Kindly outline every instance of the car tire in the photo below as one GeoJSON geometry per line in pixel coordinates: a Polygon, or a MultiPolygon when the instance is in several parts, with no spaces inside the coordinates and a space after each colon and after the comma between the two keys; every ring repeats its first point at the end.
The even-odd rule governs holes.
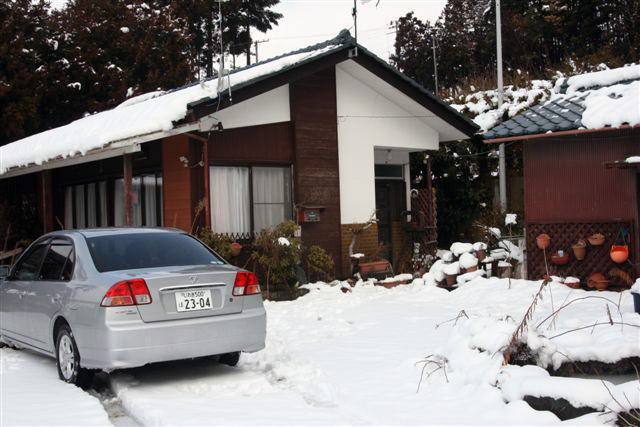
{"type": "Polygon", "coordinates": [[[239,361],[240,357],[240,352],[235,352],[231,353],[227,353],[219,356],[219,363],[233,367],[237,365],[239,361]]]}
{"type": "Polygon", "coordinates": [[[91,381],[91,371],[80,367],[80,357],[76,343],[71,330],[68,325],[62,325],[58,331],[56,342],[56,365],[60,379],[66,382],[83,388],[89,385],[91,381]]]}

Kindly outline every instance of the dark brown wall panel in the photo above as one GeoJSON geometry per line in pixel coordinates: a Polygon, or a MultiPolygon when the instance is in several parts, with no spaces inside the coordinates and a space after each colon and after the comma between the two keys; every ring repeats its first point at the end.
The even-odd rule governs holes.
{"type": "Polygon", "coordinates": [[[524,147],[525,210],[527,222],[548,221],[587,221],[617,219],[637,219],[637,206],[636,171],[632,169],[606,169],[604,163],[637,155],[640,149],[640,130],[628,130],[610,131],[591,136],[581,135],[527,141],[523,143],[524,147]]]}
{"type": "Polygon", "coordinates": [[[187,157],[192,165],[197,163],[199,158],[194,151],[195,142],[190,140],[187,135],[178,135],[162,140],[163,209],[164,226],[178,228],[191,233],[194,210],[197,201],[194,193],[195,179],[193,175],[197,173],[193,170],[201,168],[185,168],[179,158],[183,156],[187,157]]]}
{"type": "Polygon", "coordinates": [[[294,160],[294,153],[292,135],[292,122],[279,123],[225,130],[212,133],[209,145],[209,163],[214,164],[226,163],[245,164],[271,163],[276,164],[292,164],[294,160]]]}
{"type": "Polygon", "coordinates": [[[319,245],[329,252],[335,261],[337,273],[342,272],[341,250],[340,211],[337,125],[335,67],[328,68],[290,84],[291,114],[295,144],[295,204],[322,206],[326,208],[321,213],[321,221],[317,223],[303,223],[302,228],[302,236],[306,245],[319,245]]]}

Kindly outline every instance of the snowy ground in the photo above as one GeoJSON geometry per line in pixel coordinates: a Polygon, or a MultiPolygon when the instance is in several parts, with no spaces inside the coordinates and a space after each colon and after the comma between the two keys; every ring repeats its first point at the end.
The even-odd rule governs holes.
{"type": "MultiPolygon", "coordinates": [[[[503,368],[500,350],[522,318],[541,282],[512,281],[510,290],[507,280],[477,279],[452,292],[419,283],[388,289],[378,286],[359,286],[344,294],[340,286],[308,285],[312,292],[296,301],[268,303],[268,337],[265,351],[244,356],[236,369],[218,365],[208,360],[174,362],[112,373],[113,390],[126,411],[141,425],[418,425],[430,424],[545,425],[561,423],[554,414],[532,410],[520,397],[529,390],[549,388],[543,369],[503,368]],[[424,378],[417,392],[425,357],[434,354],[446,359],[446,376],[442,369],[424,378]],[[457,322],[451,321],[462,311],[466,313],[457,322]]],[[[57,380],[53,362],[31,354],[2,349],[2,425],[23,424],[84,424],[108,422],[96,399],[57,380]],[[68,411],[50,410],[72,402],[76,410],[71,420],[68,411]],[[48,412],[46,422],[36,416],[48,412]]],[[[553,283],[545,290],[530,324],[536,325],[562,303],[590,294],[613,300],[583,299],[562,310],[552,326],[545,324],[539,328],[548,337],[608,318],[640,326],[640,316],[634,313],[629,291],[619,294],[610,292],[588,293],[553,283]]],[[[551,347],[578,361],[583,353],[604,359],[640,355],[640,328],[615,324],[584,329],[551,339],[532,335],[525,339],[552,354],[551,347]]],[[[582,401],[606,400],[608,395],[591,382],[592,392],[582,392],[578,383],[558,388],[582,401]]],[[[612,417],[598,412],[570,421],[590,425],[608,423],[612,417]]],[[[638,385],[626,383],[624,390],[633,398],[638,385]]]]}

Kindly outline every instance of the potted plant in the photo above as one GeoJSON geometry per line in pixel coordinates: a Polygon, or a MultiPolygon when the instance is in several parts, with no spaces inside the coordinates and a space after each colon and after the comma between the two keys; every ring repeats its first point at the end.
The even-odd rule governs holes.
{"type": "Polygon", "coordinates": [[[457,277],[460,273],[460,269],[459,262],[454,262],[447,265],[442,269],[445,275],[447,286],[452,287],[457,283],[457,277]]]}
{"type": "Polygon", "coordinates": [[[561,249],[559,249],[551,255],[551,262],[556,265],[564,265],[568,263],[569,259],[569,253],[561,249]]]}
{"type": "Polygon", "coordinates": [[[239,255],[240,254],[242,249],[242,245],[240,243],[236,242],[232,242],[230,245],[230,250],[231,256],[235,257],[239,255]]]}
{"type": "Polygon", "coordinates": [[[605,236],[603,234],[599,233],[595,233],[589,237],[588,238],[589,243],[594,246],[599,246],[603,244],[605,240],[605,236]]]}
{"type": "Polygon", "coordinates": [[[584,259],[586,255],[586,250],[587,246],[585,241],[581,239],[580,238],[573,246],[572,244],[572,248],[575,258],[580,261],[584,259]]]}

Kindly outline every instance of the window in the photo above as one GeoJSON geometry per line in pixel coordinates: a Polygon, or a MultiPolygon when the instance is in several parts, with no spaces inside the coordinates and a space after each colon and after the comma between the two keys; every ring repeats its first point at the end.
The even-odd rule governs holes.
{"type": "Polygon", "coordinates": [[[210,168],[211,214],[212,228],[216,233],[247,234],[271,228],[288,219],[292,219],[292,183],[290,167],[229,167],[215,166],[210,168]]]}
{"type": "MultiPolygon", "coordinates": [[[[125,224],[124,198],[124,180],[121,178],[113,180],[96,182],[65,187],[65,229],[105,227],[112,225],[121,226],[125,224]]],[[[158,226],[162,224],[162,177],[158,174],[146,174],[133,177],[132,181],[133,199],[133,225],[140,226],[158,226]]]]}
{"type": "Polygon", "coordinates": [[[222,260],[195,238],[185,234],[169,232],[146,232],[144,233],[118,234],[90,237],[86,238],[90,253],[96,268],[99,272],[104,272],[148,268],[197,265],[224,264],[222,260]]]}
{"type": "Polygon", "coordinates": [[[43,258],[47,248],[47,243],[40,243],[35,246],[20,262],[15,271],[14,276],[16,280],[26,280],[24,281],[36,280],[42,263],[43,258]]]}
{"type": "Polygon", "coordinates": [[[41,267],[39,280],[62,280],[67,281],[71,279],[74,260],[73,247],[70,242],[63,240],[54,240],[50,245],[41,267]]]}

